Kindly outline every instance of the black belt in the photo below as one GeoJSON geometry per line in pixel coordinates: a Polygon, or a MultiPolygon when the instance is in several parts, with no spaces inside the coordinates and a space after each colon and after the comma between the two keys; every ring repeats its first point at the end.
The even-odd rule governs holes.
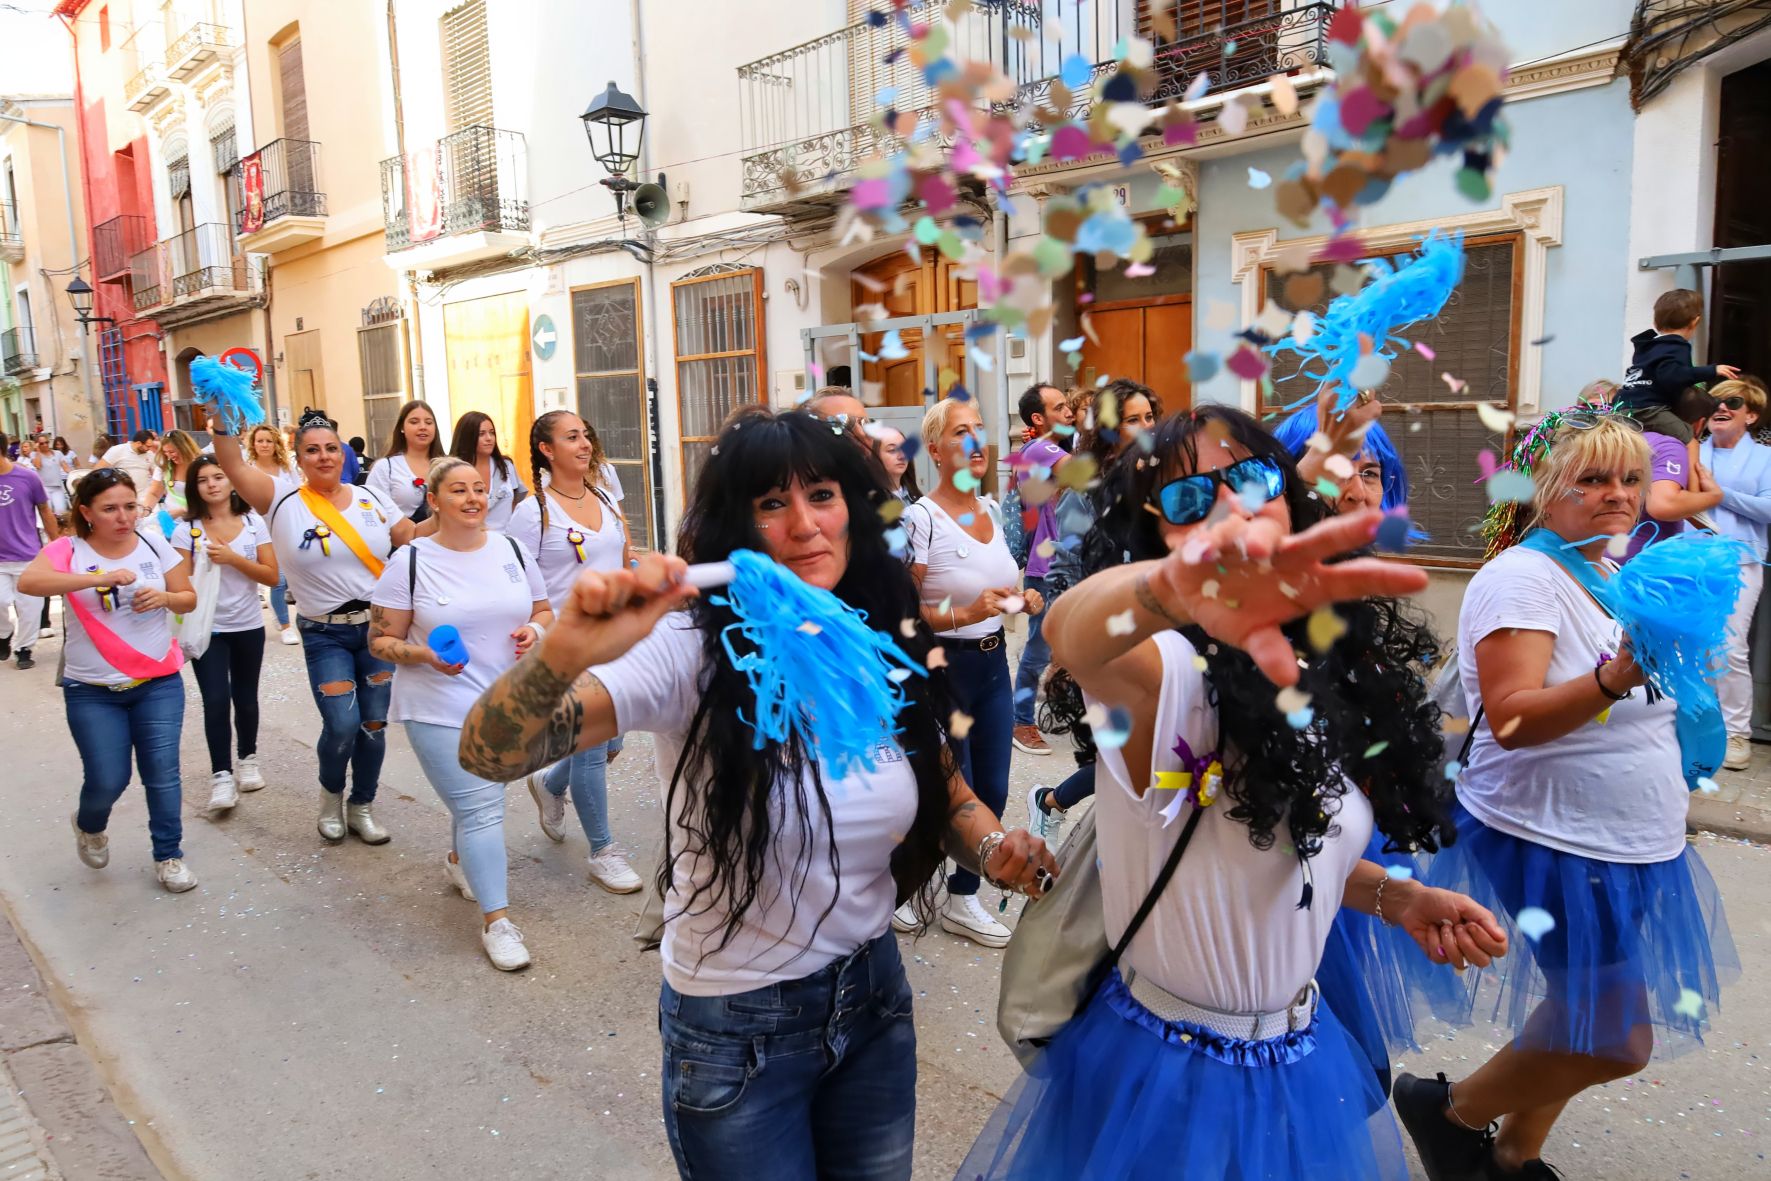
{"type": "Polygon", "coordinates": [[[986,652],[993,651],[1001,647],[1004,641],[1003,633],[999,630],[989,635],[976,638],[938,637],[943,646],[967,651],[986,652]]]}

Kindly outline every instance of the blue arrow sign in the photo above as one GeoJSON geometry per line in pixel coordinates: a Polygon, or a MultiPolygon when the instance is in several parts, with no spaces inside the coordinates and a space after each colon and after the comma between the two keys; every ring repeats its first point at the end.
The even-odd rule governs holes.
{"type": "Polygon", "coordinates": [[[543,314],[535,318],[532,333],[532,341],[535,354],[542,361],[550,360],[555,351],[558,337],[554,324],[550,316],[543,314]]]}

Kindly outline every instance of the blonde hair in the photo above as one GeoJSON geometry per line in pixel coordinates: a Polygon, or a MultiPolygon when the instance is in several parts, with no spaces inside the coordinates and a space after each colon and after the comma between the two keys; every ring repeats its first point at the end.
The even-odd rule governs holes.
{"type": "Polygon", "coordinates": [[[932,460],[938,452],[940,440],[946,431],[949,417],[957,409],[963,406],[977,412],[971,401],[946,396],[930,406],[925,413],[920,428],[921,439],[932,460]]]}
{"type": "MultiPolygon", "coordinates": [[[[201,454],[201,450],[191,435],[180,429],[174,429],[166,433],[162,440],[162,445],[170,443],[178,454],[183,465],[187,466],[201,454]]],[[[163,451],[161,466],[168,483],[175,473],[175,465],[165,461],[163,451]]]]}
{"type": "Polygon", "coordinates": [[[450,454],[446,454],[433,460],[427,471],[425,478],[427,495],[434,495],[434,490],[450,471],[457,467],[466,467],[478,472],[474,464],[450,454]]]}
{"type": "Polygon", "coordinates": [[[1767,408],[1767,400],[1765,391],[1757,382],[1736,379],[1722,382],[1710,389],[1709,393],[1718,400],[1731,396],[1741,396],[1744,400],[1746,409],[1762,420],[1765,416],[1767,408]]]}
{"type": "Polygon", "coordinates": [[[1614,471],[1633,468],[1646,474],[1650,461],[1649,447],[1641,431],[1613,416],[1598,416],[1591,426],[1561,425],[1552,437],[1548,452],[1535,468],[1531,525],[1542,525],[1548,509],[1564,498],[1584,471],[1591,469],[1614,471]]]}
{"type": "Polygon", "coordinates": [[[253,427],[248,435],[247,441],[249,462],[256,463],[256,440],[261,432],[269,434],[273,441],[273,462],[278,469],[287,469],[292,466],[286,441],[281,430],[269,423],[262,423],[253,427]]]}

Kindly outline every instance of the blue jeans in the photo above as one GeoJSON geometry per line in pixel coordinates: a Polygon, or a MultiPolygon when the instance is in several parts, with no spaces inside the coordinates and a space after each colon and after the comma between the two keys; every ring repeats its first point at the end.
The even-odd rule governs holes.
{"type": "Polygon", "coordinates": [[[488,781],[464,771],[459,762],[460,728],[406,720],[404,724],[410,744],[428,781],[452,814],[453,847],[483,914],[505,909],[508,904],[508,857],[504,839],[505,785],[488,781]]]}
{"type": "Polygon", "coordinates": [[[738,994],[712,997],[684,996],[665,983],[661,989],[659,1025],[663,1044],[662,1096],[668,1139],[682,1177],[696,1181],[747,1181],[765,1175],[772,1181],[899,1181],[910,1177],[915,1116],[916,1055],[911,990],[890,930],[854,952],[807,976],[738,994]]]}
{"type": "MultiPolygon", "coordinates": [[[[1042,632],[1045,615],[1044,611],[1028,618],[1028,636],[1020,657],[1014,683],[1014,725],[1035,725],[1035,709],[1040,679],[1051,660],[1051,652],[1042,632]]],[[[1026,577],[1023,581],[1024,589],[1037,591],[1044,599],[1048,597],[1047,580],[1043,577],[1026,577]]]]}
{"type": "Polygon", "coordinates": [[[290,617],[287,598],[288,584],[285,576],[280,575],[277,584],[270,590],[270,604],[279,627],[284,628],[289,625],[290,617]]]}
{"type": "Polygon", "coordinates": [[[345,791],[347,767],[350,772],[350,804],[367,804],[374,800],[386,749],[386,721],[391,693],[392,665],[373,656],[368,648],[367,624],[334,624],[298,617],[309,681],[323,724],[317,745],[320,785],[330,793],[345,791]]]}
{"type": "Polygon", "coordinates": [[[84,768],[76,822],[83,833],[105,833],[112,810],[131,780],[131,752],[145,792],[154,860],[159,861],[182,857],[182,833],[179,746],[185,703],[183,679],[174,672],[120,692],[67,679],[62,682],[67,720],[84,768]]]}
{"type": "Polygon", "coordinates": [[[1053,789],[1049,800],[1061,808],[1067,810],[1095,794],[1097,764],[1091,761],[1078,767],[1073,773],[1053,789]]]}
{"type": "Polygon", "coordinates": [[[556,797],[564,796],[570,786],[570,796],[593,855],[609,846],[613,838],[609,827],[606,776],[608,754],[613,743],[605,743],[577,752],[554,766],[544,780],[547,791],[556,797]]]}
{"type": "MultiPolygon", "coordinates": [[[[991,651],[978,651],[947,645],[948,687],[952,706],[973,719],[967,738],[950,740],[961,774],[980,802],[1001,818],[1007,799],[1014,719],[1005,640],[991,651]]],[[[949,876],[949,892],[955,895],[976,895],[981,882],[977,874],[962,868],[949,876]]]]}

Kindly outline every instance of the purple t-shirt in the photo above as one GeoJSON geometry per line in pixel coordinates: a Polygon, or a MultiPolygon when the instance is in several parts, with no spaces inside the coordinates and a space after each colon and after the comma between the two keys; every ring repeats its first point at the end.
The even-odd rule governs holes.
{"type": "MultiPolygon", "coordinates": [[[[1677,438],[1656,432],[1643,432],[1650,449],[1649,483],[1664,481],[1674,482],[1682,489],[1688,488],[1689,472],[1689,454],[1687,444],[1677,438]]],[[[1624,561],[1628,561],[1649,545],[1683,531],[1684,521],[1660,521],[1648,515],[1645,492],[1641,519],[1626,550],[1624,561]]]]}
{"type": "Polygon", "coordinates": [[[38,506],[47,503],[46,491],[38,475],[23,464],[15,464],[12,470],[0,476],[0,562],[18,562],[32,560],[42,548],[38,527],[38,506]]]}
{"type": "MultiPolygon", "coordinates": [[[[1012,458],[1011,465],[1018,481],[1031,475],[1050,479],[1070,454],[1050,438],[1040,437],[1030,442],[1012,458]]],[[[1044,578],[1048,572],[1051,560],[1049,555],[1041,556],[1040,542],[1058,537],[1054,511],[1056,496],[1039,507],[1025,571],[1027,578],[1044,578]]]]}

